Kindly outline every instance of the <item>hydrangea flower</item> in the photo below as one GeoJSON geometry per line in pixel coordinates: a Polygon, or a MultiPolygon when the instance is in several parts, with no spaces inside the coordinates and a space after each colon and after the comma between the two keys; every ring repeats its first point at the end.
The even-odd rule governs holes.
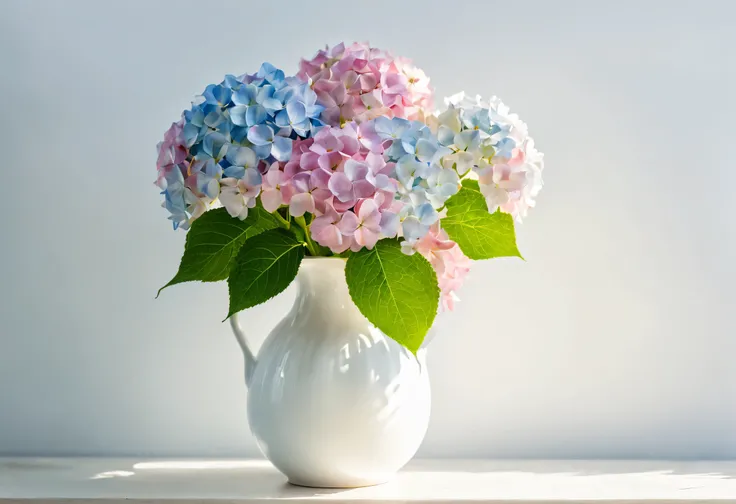
{"type": "Polygon", "coordinates": [[[239,179],[243,178],[247,170],[257,168],[258,162],[255,152],[251,149],[247,147],[232,145],[228,150],[225,156],[228,166],[224,168],[224,175],[227,177],[233,177],[239,179]]]}
{"type": "Polygon", "coordinates": [[[443,168],[440,162],[442,149],[427,126],[421,123],[394,118],[395,125],[377,120],[364,123],[367,128],[377,132],[377,143],[369,148],[360,138],[361,126],[351,122],[341,127],[324,127],[311,138],[295,141],[288,162],[274,161],[263,174],[260,198],[265,209],[272,212],[287,204],[292,215],[300,216],[307,212],[315,216],[311,229],[314,240],[336,253],[349,249],[372,248],[380,238],[401,236],[411,246],[429,232],[430,228],[439,218],[438,210],[459,188],[459,179],[453,170],[443,168]],[[392,153],[402,155],[397,162],[392,153]]]}
{"type": "Polygon", "coordinates": [[[232,217],[246,220],[249,210],[259,203],[268,212],[280,212],[283,218],[311,216],[297,221],[315,242],[336,254],[373,248],[380,239],[398,239],[405,254],[419,253],[429,261],[437,274],[443,307],[453,309],[457,291],[469,269],[469,260],[441,227],[447,201],[461,189],[461,178],[476,178],[490,212],[507,212],[519,222],[533,205],[542,185],[543,155],[537,151],[525,124],[495,96],[489,102],[460,93],[445,99],[446,111],[431,115],[433,95],[427,75],[408,60],[358,42],[349,46],[342,44],[318,52],[312,59],[300,61],[298,75],[292,76],[266,62],[255,75],[226,76],[221,83],[208,85],[167,131],[158,147],[156,183],[161,191],[174,228],[187,229],[193,221],[211,208],[223,206],[232,217]]]}
{"type": "Polygon", "coordinates": [[[323,119],[325,123],[336,126],[352,120],[360,122],[383,116],[422,120],[432,107],[433,92],[429,85],[429,79],[424,72],[414,66],[410,60],[393,57],[390,53],[373,48],[366,44],[355,43],[347,47],[343,44],[320,51],[310,60],[301,60],[298,76],[311,84],[321,103],[326,107],[323,119]]]}
{"type": "Polygon", "coordinates": [[[333,174],[329,180],[328,187],[334,196],[342,203],[351,202],[356,203],[359,199],[371,197],[375,192],[375,186],[369,182],[366,178],[371,171],[367,164],[350,158],[345,164],[342,171],[338,171],[333,174]]]}
{"type": "Polygon", "coordinates": [[[195,203],[196,198],[193,194],[190,189],[186,187],[182,171],[178,165],[168,165],[166,169],[160,172],[156,183],[162,191],[164,198],[163,207],[170,212],[169,219],[172,221],[174,229],[181,227],[187,230],[189,226],[188,222],[189,216],[187,212],[191,204],[195,203]]]}
{"type": "Polygon", "coordinates": [[[339,254],[350,248],[351,240],[343,235],[339,225],[342,218],[342,216],[327,202],[325,211],[314,219],[310,227],[312,238],[321,245],[328,248],[335,253],[339,254]]]}
{"type": "Polygon", "coordinates": [[[289,189],[288,179],[286,174],[280,167],[278,162],[274,162],[263,176],[261,199],[264,208],[269,212],[274,212],[284,204],[289,204],[291,193],[289,189]]]}
{"type": "Polygon", "coordinates": [[[190,218],[197,206],[197,197],[193,194],[192,190],[185,185],[184,175],[188,173],[188,162],[189,152],[181,137],[184,129],[184,120],[172,124],[165,134],[163,141],[158,144],[157,148],[158,152],[157,167],[158,175],[156,183],[164,197],[163,207],[167,209],[170,214],[169,218],[172,222],[174,229],[181,228],[188,229],[190,218]]]}
{"type": "Polygon", "coordinates": [[[348,211],[344,213],[338,227],[343,235],[352,240],[357,249],[364,247],[372,249],[380,237],[381,231],[381,213],[378,206],[374,200],[370,199],[362,199],[355,207],[354,211],[348,211]]]}
{"type": "Polygon", "coordinates": [[[247,132],[247,139],[254,147],[255,151],[261,159],[267,159],[270,155],[277,161],[288,161],[292,150],[292,139],[281,135],[277,135],[274,127],[266,124],[257,124],[249,128],[247,132]]]}
{"type": "Polygon", "coordinates": [[[254,168],[248,168],[243,178],[228,178],[222,179],[221,184],[220,201],[231,216],[243,220],[247,217],[249,208],[255,207],[257,197],[261,191],[261,175],[254,168]]]}
{"type": "MultiPolygon", "coordinates": [[[[173,227],[186,227],[202,213],[218,202],[226,179],[244,180],[243,185],[231,180],[227,184],[226,197],[228,210],[235,216],[245,218],[250,200],[247,195],[240,206],[241,192],[251,194],[257,189],[252,185],[255,178],[251,169],[256,169],[262,161],[267,167],[274,162],[285,162],[289,160],[294,140],[313,136],[324,125],[319,118],[325,108],[317,103],[317,95],[305,82],[295,77],[285,77],[284,72],[265,62],[257,74],[238,77],[228,75],[221,83],[208,85],[202,94],[195,98],[190,109],[183,112],[181,120],[170,127],[158,149],[159,187],[168,179],[163,189],[165,200],[164,205],[172,214],[173,227]],[[183,182],[175,175],[171,175],[174,166],[180,170],[183,182]]],[[[267,199],[273,197],[271,192],[267,192],[267,199]]]]}
{"type": "Polygon", "coordinates": [[[519,222],[525,217],[529,208],[534,206],[535,200],[542,186],[543,155],[536,150],[533,139],[529,136],[527,126],[495,96],[487,103],[478,96],[473,99],[467,98],[462,92],[445,99],[448,110],[427,120],[441,145],[450,149],[452,153],[444,156],[441,162],[445,168],[454,168],[461,176],[472,169],[491,213],[500,210],[510,214],[519,222]]]}
{"type": "Polygon", "coordinates": [[[439,222],[430,228],[430,232],[415,244],[414,249],[425,257],[433,267],[436,272],[441,293],[441,302],[443,307],[448,310],[453,310],[455,303],[458,299],[456,292],[461,286],[470,268],[470,259],[463,254],[459,246],[449,238],[446,232],[440,228],[439,222]]]}

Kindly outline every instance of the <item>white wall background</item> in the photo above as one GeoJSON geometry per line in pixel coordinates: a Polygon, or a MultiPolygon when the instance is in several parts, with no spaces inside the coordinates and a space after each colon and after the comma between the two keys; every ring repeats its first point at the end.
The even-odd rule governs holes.
{"type": "MultiPolygon", "coordinates": [[[[0,454],[257,455],[247,428],[240,357],[227,325],[220,323],[226,311],[226,286],[191,284],[172,288],[154,301],[156,290],[175,273],[185,234],[171,231],[155,187],[155,144],[195,93],[225,74],[256,70],[263,59],[293,71],[300,57],[339,40],[366,40],[412,58],[429,73],[440,97],[459,90],[500,96],[527,121],[547,159],[546,184],[538,205],[517,234],[526,259],[476,263],[457,312],[442,317],[430,357],[434,397],[433,419],[421,456],[736,458],[736,329],[734,318],[736,171],[733,154],[736,108],[736,2],[720,1],[395,2],[98,1],[3,1],[0,11],[0,454]]],[[[289,306],[294,292],[290,291],[245,316],[260,340],[289,306]]]]}

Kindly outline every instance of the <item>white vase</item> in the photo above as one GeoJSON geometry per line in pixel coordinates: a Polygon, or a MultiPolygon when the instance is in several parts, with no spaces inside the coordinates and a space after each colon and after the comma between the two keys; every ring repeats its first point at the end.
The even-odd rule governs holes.
{"type": "Polygon", "coordinates": [[[248,417],[251,429],[264,455],[294,484],[305,486],[346,488],[379,484],[388,480],[413,457],[425,436],[430,414],[430,390],[426,367],[426,349],[420,349],[416,357],[368,322],[351,300],[345,278],[345,260],[336,258],[304,258],[297,276],[298,292],[293,308],[268,336],[256,358],[247,344],[236,315],[232,317],[231,324],[245,357],[245,376],[248,387],[248,417]]]}

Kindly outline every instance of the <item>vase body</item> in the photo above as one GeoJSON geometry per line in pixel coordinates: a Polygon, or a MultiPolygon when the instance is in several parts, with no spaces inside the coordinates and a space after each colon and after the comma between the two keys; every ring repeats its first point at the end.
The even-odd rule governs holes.
{"type": "Polygon", "coordinates": [[[368,322],[351,300],[345,278],[345,260],[333,258],[306,258],[302,263],[297,277],[298,291],[294,306],[268,336],[255,360],[239,334],[246,357],[246,379],[249,387],[247,411],[250,427],[263,454],[295,485],[342,488],[373,485],[385,482],[413,457],[425,435],[430,415],[430,390],[425,361],[426,349],[420,349],[416,357],[368,322]]]}

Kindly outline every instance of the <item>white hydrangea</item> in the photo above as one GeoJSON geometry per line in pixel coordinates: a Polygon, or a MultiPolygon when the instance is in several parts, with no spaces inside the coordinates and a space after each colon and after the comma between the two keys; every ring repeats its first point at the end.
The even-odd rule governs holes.
{"type": "Polygon", "coordinates": [[[476,179],[486,200],[489,212],[502,211],[510,214],[519,222],[527,215],[528,209],[535,205],[535,200],[542,187],[543,154],[536,150],[533,139],[528,135],[528,126],[495,95],[487,103],[478,95],[472,98],[461,92],[444,99],[448,109],[427,118],[427,123],[443,145],[453,151],[442,159],[442,164],[447,168],[454,167],[462,177],[476,179]]]}

